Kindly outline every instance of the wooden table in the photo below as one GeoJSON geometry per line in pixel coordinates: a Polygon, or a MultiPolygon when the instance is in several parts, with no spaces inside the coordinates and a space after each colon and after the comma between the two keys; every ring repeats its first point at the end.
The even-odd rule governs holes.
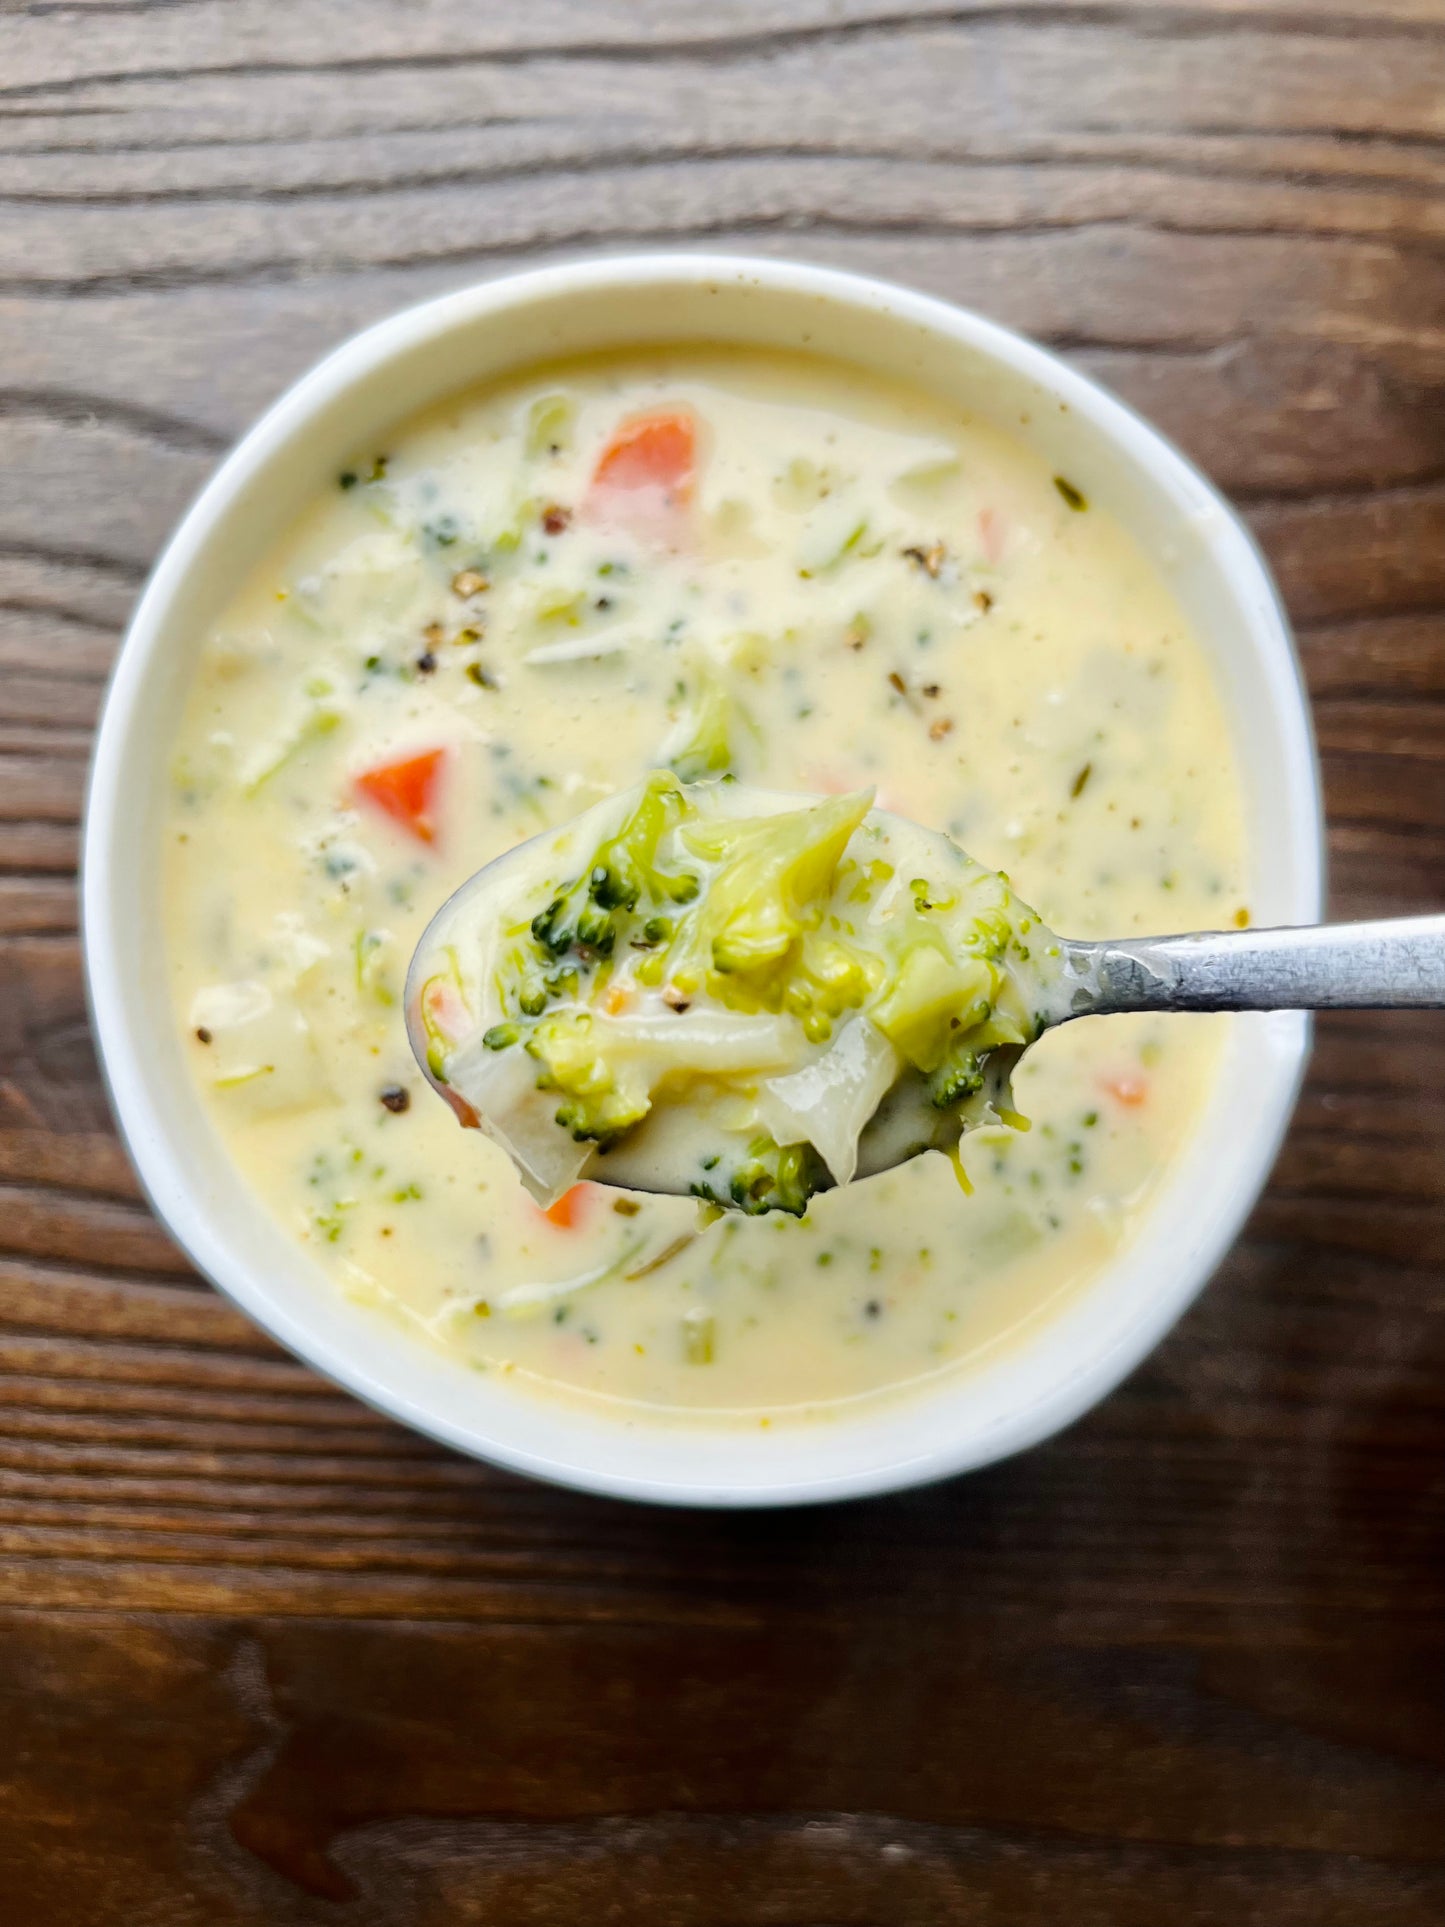
{"type": "Polygon", "coordinates": [[[1445,0],[1013,0],[674,0],[351,0],[2,0],[0,38],[0,1918],[19,1927],[485,1923],[485,1927],[809,1927],[948,1922],[1081,1927],[1438,1925],[1445,1901],[1445,1020],[1360,1017],[1324,1022],[1305,1100],[1266,1202],[1200,1305],[1125,1388],[1060,1441],[979,1476],[897,1500],[775,1517],[678,1517],[554,1492],[457,1459],[373,1416],[280,1354],[192,1273],[143,1206],[110,1126],[82,1008],[73,864],[88,737],[116,640],[151,558],[220,453],[289,379],[343,334],[404,302],[574,246],[695,241],[875,269],[972,304],[1061,348],[1154,416],[1247,508],[1298,622],[1327,775],[1335,911],[1350,916],[1445,904],[1445,0]]]}

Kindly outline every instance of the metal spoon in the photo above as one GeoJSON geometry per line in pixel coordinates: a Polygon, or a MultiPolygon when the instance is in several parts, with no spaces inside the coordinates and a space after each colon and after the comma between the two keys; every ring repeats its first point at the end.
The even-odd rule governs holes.
{"type": "MultiPolygon", "coordinates": [[[[1135,1012],[1254,1011],[1347,1008],[1445,1008],[1445,915],[1411,919],[1095,941],[1061,938],[1063,974],[1041,1015],[1046,1029],[1080,1017],[1135,1012]]],[[[697,1172],[677,1133],[652,1119],[586,1168],[588,1179],[632,1189],[686,1195],[697,1172]]],[[[870,1176],[903,1162],[935,1143],[941,1115],[930,1107],[923,1082],[910,1073],[889,1093],[859,1143],[858,1177],[870,1176]]],[[[446,937],[454,920],[474,910],[481,893],[499,892],[524,871],[530,852],[544,841],[539,837],[508,852],[469,880],[441,909],[419,945],[407,986],[406,1017],[412,1048],[429,1081],[462,1113],[466,1112],[427,1066],[428,1043],[419,1010],[419,967],[427,949],[446,937]]]]}
{"type": "MultiPolygon", "coordinates": [[[[1043,1015],[1045,1030],[1080,1017],[1143,1012],[1177,1012],[1445,1008],[1445,915],[1409,919],[1093,941],[1061,938],[1065,966],[1055,999],[1043,1015]]],[[[933,1122],[922,1087],[905,1078],[889,1095],[859,1141],[858,1177],[876,1175],[933,1146],[933,1122]]],[[[641,1188],[672,1189],[659,1182],[641,1188]]]]}
{"type": "Polygon", "coordinates": [[[1118,941],[1063,940],[1067,1005],[1052,1021],[1136,1011],[1225,1011],[1354,1008],[1445,1008],[1445,915],[1374,922],[1191,934],[1118,941]]]}

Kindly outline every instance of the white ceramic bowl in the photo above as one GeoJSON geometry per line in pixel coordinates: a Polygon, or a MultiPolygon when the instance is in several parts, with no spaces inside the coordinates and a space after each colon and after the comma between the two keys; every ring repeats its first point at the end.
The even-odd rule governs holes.
{"type": "Polygon", "coordinates": [[[1137,1237],[1087,1292],[1025,1340],[919,1394],[885,1401],[839,1420],[747,1432],[611,1420],[475,1373],[346,1300],[256,1200],[226,1155],[191,1083],[168,1000],[159,915],[160,823],[168,756],[198,642],[250,566],[356,448],[448,394],[537,359],[599,348],[688,339],[815,349],[930,388],[946,400],[1019,433],[1118,515],[1164,568],[1215,665],[1245,783],[1251,851],[1248,897],[1259,923],[1309,922],[1321,914],[1321,808],[1307,707],[1285,617],[1261,558],[1234,513],[1179,453],[1119,402],[1040,348],[967,312],[896,287],[803,265],[663,253],[565,264],[493,281],[402,313],[345,344],[274,405],[213,477],[156,566],[117,661],[95,748],[84,837],[83,920],[91,1011],[119,1125],[155,1209],[200,1269],[286,1347],[384,1412],[463,1451],[558,1482],[647,1500],[727,1506],[778,1504],[876,1493],[982,1465],[1048,1436],[1104,1396],[1154,1345],[1198,1292],[1234,1237],[1271,1167],[1296,1094],[1310,1035],[1300,1015],[1239,1019],[1215,1100],[1137,1237]]]}

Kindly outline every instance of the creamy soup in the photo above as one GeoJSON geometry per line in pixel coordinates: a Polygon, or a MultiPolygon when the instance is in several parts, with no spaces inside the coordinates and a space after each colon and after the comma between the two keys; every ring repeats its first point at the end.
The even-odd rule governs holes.
{"type": "Polygon", "coordinates": [[[938,1152],[813,1198],[804,1217],[703,1213],[695,1202],[581,1182],[544,1212],[499,1145],[460,1127],[410,1055],[402,991],[417,939],[444,899],[485,862],[659,770],[828,796],[875,788],[879,806],[946,832],[1069,936],[1116,935],[1247,923],[1237,774],[1208,664],[1157,570],[1090,495],[1088,475],[1055,476],[1022,442],[914,392],[817,359],[690,348],[559,364],[463,398],[364,448],[266,559],[205,638],[176,746],[166,836],[168,949],[177,1022],[212,1125],[260,1198],[314,1259],[326,1287],[364,1300],[476,1367],[550,1393],[771,1424],[960,1369],[1086,1287],[1135,1231],[1208,1098],[1226,1018],[1085,1020],[1044,1036],[1014,1073],[1014,1103],[1031,1128],[988,1128],[964,1139],[960,1173],[938,1152]]]}

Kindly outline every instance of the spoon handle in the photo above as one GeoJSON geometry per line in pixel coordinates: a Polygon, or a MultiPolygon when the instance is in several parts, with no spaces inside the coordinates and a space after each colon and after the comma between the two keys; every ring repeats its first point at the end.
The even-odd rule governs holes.
{"type": "Polygon", "coordinates": [[[1188,1011],[1445,1007],[1445,915],[1375,922],[1192,934],[1154,938],[1091,942],[1064,940],[1066,1006],[1060,1018],[1131,1011],[1188,1011]]]}

